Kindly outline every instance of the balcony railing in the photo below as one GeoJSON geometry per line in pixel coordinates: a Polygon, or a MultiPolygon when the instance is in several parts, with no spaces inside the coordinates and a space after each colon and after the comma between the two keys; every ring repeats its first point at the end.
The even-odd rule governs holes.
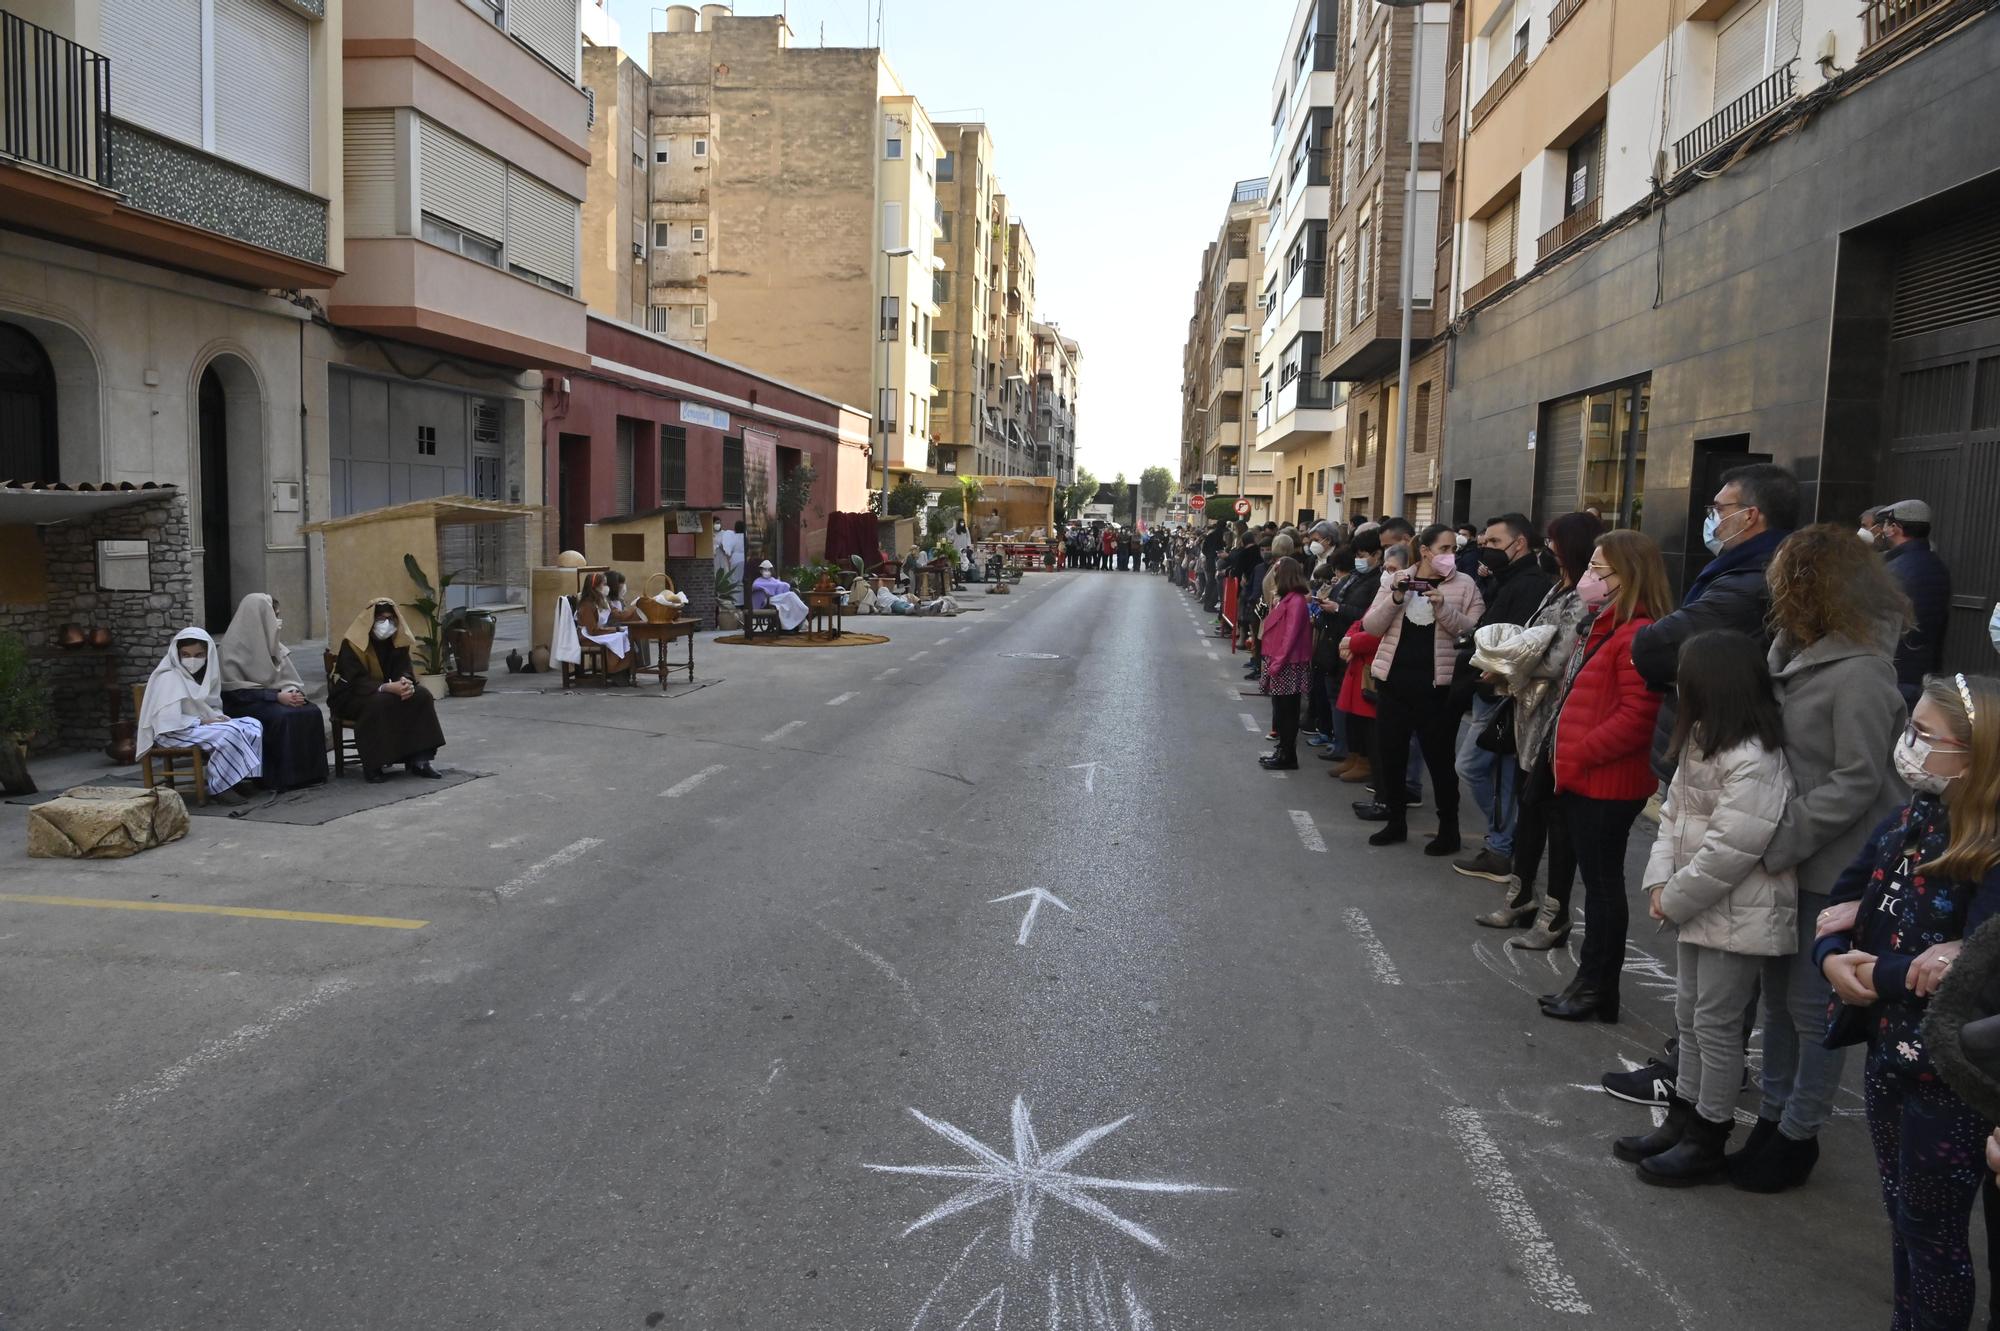
{"type": "Polygon", "coordinates": [[[1676,170],[1683,170],[1743,133],[1790,100],[1795,87],[1795,63],[1789,61],[1675,143],[1676,170]]]}
{"type": "Polygon", "coordinates": [[[1514,276],[1512,264],[1504,264],[1466,289],[1464,295],[1465,306],[1469,308],[1480,303],[1499,291],[1511,282],[1514,276]]]}
{"type": "Polygon", "coordinates": [[[1865,0],[1863,11],[1864,35],[1863,53],[1910,31],[1932,15],[1948,9],[1971,9],[1963,0],[1865,0]]]}
{"type": "Polygon", "coordinates": [[[1538,260],[1545,260],[1589,231],[1599,223],[1601,211],[1601,196],[1590,200],[1553,228],[1541,235],[1538,241],[1538,260]]]}
{"type": "Polygon", "coordinates": [[[1234,188],[1232,202],[1241,203],[1260,201],[1268,196],[1269,178],[1259,177],[1238,182],[1234,188]]]}
{"type": "Polygon", "coordinates": [[[1518,51],[1475,102],[1470,116],[1470,127],[1476,127],[1504,97],[1525,71],[1527,64],[1526,51],[1518,51]]]}
{"type": "Polygon", "coordinates": [[[110,162],[110,63],[108,58],[11,13],[0,12],[0,149],[6,156],[100,185],[107,180],[110,162]]]}
{"type": "Polygon", "coordinates": [[[1586,0],[1558,0],[1550,12],[1548,34],[1552,41],[1555,36],[1582,7],[1586,0]]]}

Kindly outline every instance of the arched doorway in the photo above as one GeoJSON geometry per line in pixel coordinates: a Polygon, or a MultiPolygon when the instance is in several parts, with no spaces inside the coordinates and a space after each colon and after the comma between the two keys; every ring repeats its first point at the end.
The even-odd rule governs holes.
{"type": "Polygon", "coordinates": [[[55,372],[46,350],[34,335],[16,324],[0,322],[0,479],[28,482],[59,480],[59,466],[55,372]]]}
{"type": "Polygon", "coordinates": [[[228,624],[234,609],[231,584],[231,564],[227,395],[216,367],[212,363],[201,375],[198,392],[199,450],[204,621],[212,630],[228,624]]]}
{"type": "Polygon", "coordinates": [[[270,590],[267,563],[267,502],[264,394],[256,374],[244,357],[225,351],[208,362],[195,384],[195,454],[191,466],[198,490],[196,515],[201,569],[201,605],[204,626],[217,635],[226,627],[240,598],[249,591],[270,590]]]}

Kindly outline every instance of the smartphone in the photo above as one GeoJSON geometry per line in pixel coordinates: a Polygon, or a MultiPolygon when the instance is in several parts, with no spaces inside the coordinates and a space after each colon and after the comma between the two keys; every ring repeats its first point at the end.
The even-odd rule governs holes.
{"type": "Polygon", "coordinates": [[[1417,591],[1428,591],[1437,584],[1433,580],[1419,577],[1413,577],[1407,580],[1406,586],[1417,591]]]}

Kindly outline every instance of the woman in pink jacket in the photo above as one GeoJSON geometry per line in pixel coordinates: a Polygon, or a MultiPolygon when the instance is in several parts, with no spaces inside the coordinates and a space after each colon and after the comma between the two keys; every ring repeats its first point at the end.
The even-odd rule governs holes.
{"type": "Polygon", "coordinates": [[[1434,780],[1439,816],[1438,832],[1424,847],[1426,855],[1445,856],[1459,852],[1458,791],[1454,763],[1457,719],[1448,701],[1459,635],[1472,631],[1485,607],[1472,577],[1456,570],[1456,534],[1449,526],[1431,525],[1418,536],[1416,566],[1386,576],[1361,624],[1382,641],[1370,667],[1377,691],[1377,716],[1375,790],[1388,815],[1384,826],[1369,838],[1369,844],[1379,846],[1407,841],[1405,782],[1410,738],[1414,733],[1434,780]]]}
{"type": "Polygon", "coordinates": [[[1289,556],[1276,559],[1267,577],[1265,597],[1273,606],[1262,621],[1263,689],[1272,699],[1277,746],[1274,752],[1258,760],[1268,770],[1297,770],[1296,742],[1303,701],[1309,682],[1312,639],[1309,608],[1305,594],[1308,584],[1301,565],[1289,556]]]}

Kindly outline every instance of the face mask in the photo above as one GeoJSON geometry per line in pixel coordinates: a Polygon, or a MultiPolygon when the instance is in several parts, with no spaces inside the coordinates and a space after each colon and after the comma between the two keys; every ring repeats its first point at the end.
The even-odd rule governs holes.
{"type": "Polygon", "coordinates": [[[1929,742],[1919,739],[1907,729],[1897,743],[1893,756],[1894,763],[1898,773],[1907,785],[1920,794],[1935,795],[1942,794],[1952,779],[1929,772],[1925,766],[1934,748],[1929,742]]]}
{"type": "Polygon", "coordinates": [[[1704,544],[1712,554],[1719,555],[1723,549],[1723,544],[1717,534],[1720,522],[1719,516],[1711,511],[1706,517],[1703,528],[1703,538],[1704,544]]]}
{"type": "Polygon", "coordinates": [[[179,664],[183,671],[192,677],[200,674],[205,667],[208,658],[205,654],[180,658],[179,664]]]}
{"type": "Polygon", "coordinates": [[[380,641],[388,641],[396,635],[397,629],[396,621],[390,620],[379,620],[374,623],[372,631],[373,637],[380,641]]]}
{"type": "Polygon", "coordinates": [[[1323,543],[1314,540],[1308,547],[1310,553],[1316,558],[1322,557],[1325,554],[1326,548],[1323,543]]]}
{"type": "Polygon", "coordinates": [[[1576,584],[1576,591],[1584,604],[1593,608],[1599,607],[1611,599],[1613,594],[1604,576],[1592,569],[1576,584]]]}
{"type": "Polygon", "coordinates": [[[1455,538],[1457,548],[1462,550],[1470,543],[1468,538],[1462,533],[1458,533],[1455,538]]]}
{"type": "Polygon", "coordinates": [[[1439,554],[1431,556],[1431,565],[1441,578],[1449,578],[1455,571],[1455,554],[1447,552],[1443,554],[1439,554]]]}
{"type": "MultiPolygon", "coordinates": [[[[1355,562],[1355,573],[1366,573],[1371,568],[1371,560],[1365,556],[1357,556],[1355,562]]],[[[1996,608],[1996,624],[2000,624],[2000,608],[1996,608]]],[[[1996,650],[2000,650],[2000,636],[1996,636],[1996,650]]],[[[1996,635],[2000,635],[2000,629],[1996,629],[1996,635]]]]}
{"type": "Polygon", "coordinates": [[[1866,527],[1857,528],[1857,534],[1862,541],[1872,547],[1876,541],[1876,534],[1866,527]]]}
{"type": "Polygon", "coordinates": [[[2000,602],[1996,602],[1995,608],[1989,623],[1989,633],[1991,641],[1996,653],[2000,653],[2000,602]]]}

